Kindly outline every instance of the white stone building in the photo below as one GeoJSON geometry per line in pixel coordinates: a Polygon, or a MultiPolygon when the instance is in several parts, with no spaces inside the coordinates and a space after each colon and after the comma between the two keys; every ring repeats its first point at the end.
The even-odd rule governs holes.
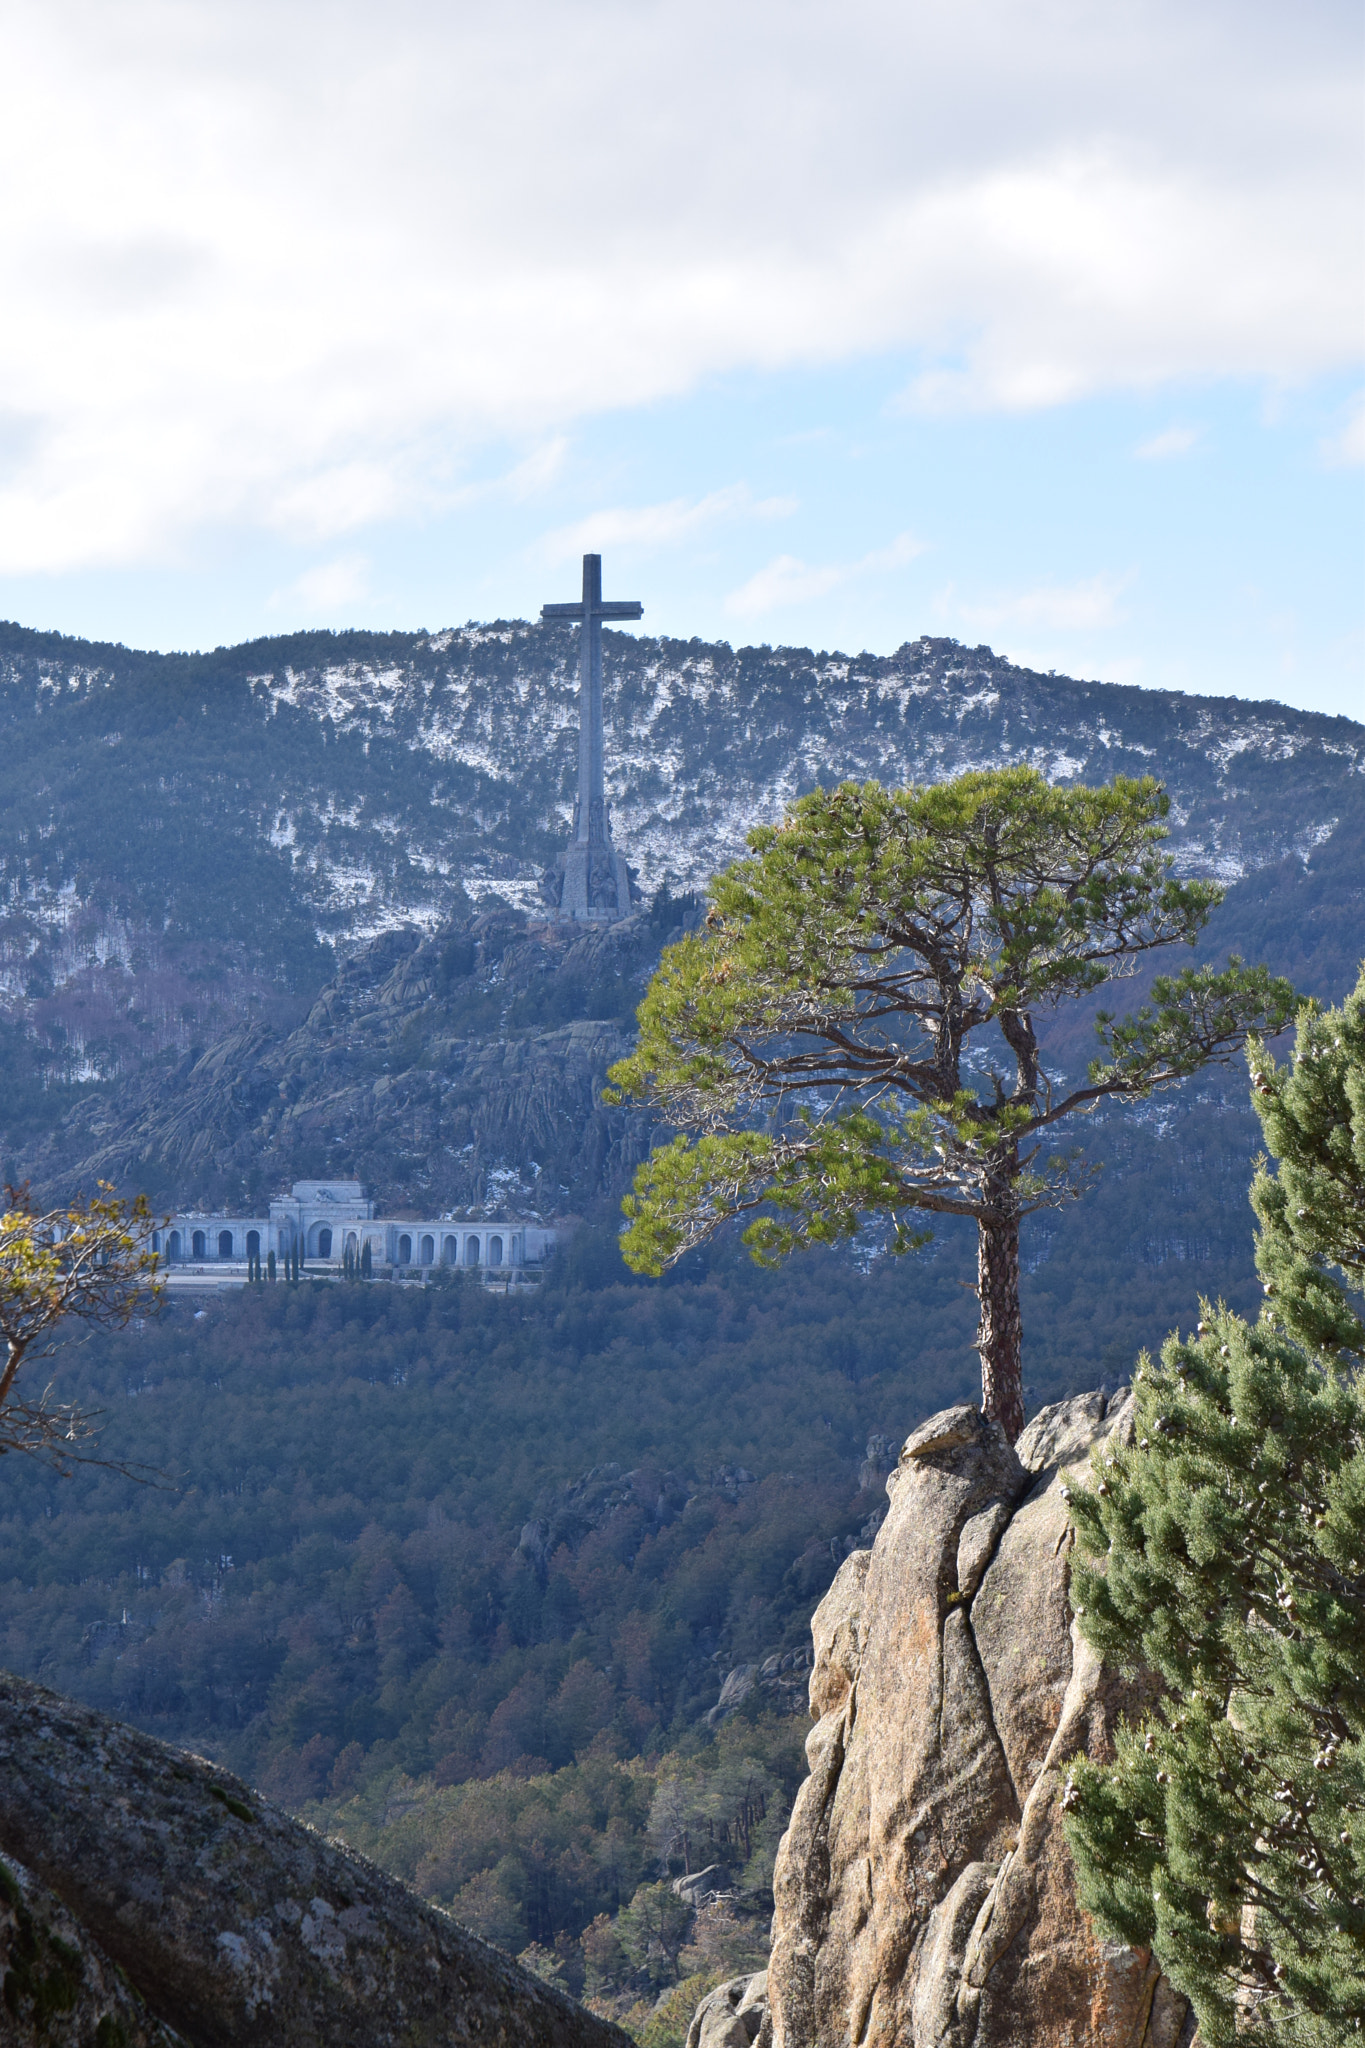
{"type": "Polygon", "coordinates": [[[368,1244],[373,1272],[427,1274],[445,1267],[479,1271],[489,1279],[531,1278],[555,1247],[555,1231],[509,1218],[477,1221],[380,1219],[359,1181],[304,1181],[294,1183],[288,1195],[271,1200],[266,1218],[184,1212],[173,1216],[153,1236],[153,1248],[165,1265],[168,1277],[241,1278],[253,1257],[266,1264],[273,1252],[280,1267],[297,1246],[305,1268],[342,1271],[349,1251],[358,1267],[368,1244]]]}

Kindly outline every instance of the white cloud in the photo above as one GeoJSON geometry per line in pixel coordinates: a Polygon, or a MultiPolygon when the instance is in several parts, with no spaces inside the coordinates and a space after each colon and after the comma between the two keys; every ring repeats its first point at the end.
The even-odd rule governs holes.
{"type": "Polygon", "coordinates": [[[1325,461],[1332,467],[1358,466],[1365,463],[1365,391],[1356,396],[1346,421],[1340,430],[1322,443],[1321,452],[1325,461]]]}
{"type": "Polygon", "coordinates": [[[1201,429],[1193,427],[1172,426],[1142,441],[1133,451],[1137,459],[1147,461],[1159,461],[1178,458],[1192,451],[1201,438],[1201,429]]]}
{"type": "Polygon", "coordinates": [[[853,563],[810,565],[787,553],[777,557],[725,598],[725,610],[734,617],[754,617],[815,600],[849,582],[904,566],[926,550],[911,534],[902,534],[885,549],[875,550],[853,563]]]}
{"type": "Polygon", "coordinates": [[[273,593],[268,600],[269,610],[306,617],[328,614],[334,609],[368,595],[370,564],[368,558],[359,554],[350,554],[316,566],[303,573],[287,586],[273,593]]]}
{"type": "Polygon", "coordinates": [[[960,601],[951,589],[941,594],[937,605],[972,630],[987,631],[1015,628],[1053,630],[1066,632],[1091,630],[1119,623],[1123,616],[1118,601],[1133,579],[1131,575],[1117,576],[1103,573],[1066,585],[1049,583],[982,601],[960,601]]]}
{"type": "Polygon", "coordinates": [[[738,483],[693,500],[678,498],[649,506],[608,508],[547,534],[540,545],[548,561],[570,560],[584,552],[601,552],[608,547],[645,551],[676,543],[715,523],[736,518],[772,519],[789,516],[799,510],[799,501],[788,496],[754,500],[747,486],[738,483]]]}
{"type": "Polygon", "coordinates": [[[916,408],[1022,408],[1192,376],[1302,377],[1358,359],[1361,294],[1356,22],[1335,0],[1130,1],[1108,8],[1003,0],[851,0],[835,14],[811,0],[510,1],[495,10],[414,0],[9,0],[0,29],[0,271],[7,285],[0,362],[12,453],[0,481],[0,571],[170,559],[195,528],[236,524],[325,537],[450,501],[490,442],[542,450],[579,417],[685,393],[709,376],[905,351],[923,363],[905,401],[916,408]]]}

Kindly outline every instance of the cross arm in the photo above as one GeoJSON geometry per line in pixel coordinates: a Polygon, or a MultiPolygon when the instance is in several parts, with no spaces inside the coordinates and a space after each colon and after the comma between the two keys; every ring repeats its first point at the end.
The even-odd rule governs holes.
{"type": "MultiPolygon", "coordinates": [[[[602,620],[637,619],[643,616],[643,605],[637,601],[607,601],[592,606],[592,617],[602,620]]],[[[584,614],[583,601],[547,604],[542,607],[541,622],[566,621],[582,622],[584,614]]]]}

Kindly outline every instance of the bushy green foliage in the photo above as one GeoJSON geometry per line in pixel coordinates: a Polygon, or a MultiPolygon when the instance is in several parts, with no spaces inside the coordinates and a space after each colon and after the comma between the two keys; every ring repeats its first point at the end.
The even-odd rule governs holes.
{"type": "Polygon", "coordinates": [[[1365,1336],[1355,1304],[1347,1298],[1332,1269],[1343,1275],[1355,1295],[1365,1288],[1365,968],[1355,992],[1340,1008],[1324,1012],[1316,1002],[1308,1005],[1300,1018],[1293,1064],[1278,1069],[1259,1043],[1251,1048],[1254,1102],[1276,1170],[1261,1162],[1251,1192],[1258,1220],[1257,1265],[1270,1301],[1267,1317],[1311,1352],[1365,1365],[1365,1336]]]}
{"type": "Polygon", "coordinates": [[[1115,1664],[1146,1666],[1163,1681],[1163,1697],[1141,1725],[1120,1733],[1113,1767],[1078,1762],[1065,1799],[1082,1900],[1111,1935],[1152,1947],[1173,1981],[1191,1997],[1210,2048],[1253,2033],[1317,2048],[1348,2040],[1365,2028],[1365,1383],[1365,1332],[1351,1294],[1365,1275],[1365,972],[1356,993],[1337,1011],[1304,1008],[1292,1063],[1278,1068],[1258,1043],[1250,1048],[1254,1096],[1277,1167],[1262,1165],[1253,1190],[1266,1303],[1255,1325],[1205,1302],[1195,1335],[1167,1341],[1159,1368],[1145,1358],[1136,1377],[1136,1442],[1099,1453],[1095,1491],[1078,1491],[1070,1504],[1089,1563],[1077,1563],[1073,1583],[1086,1637],[1115,1664]]]}
{"type": "Polygon", "coordinates": [[[615,1915],[654,1872],[646,1825],[652,1779],[646,1767],[610,1755],[610,1745],[599,1745],[599,1752],[553,1772],[508,1771],[447,1786],[389,1771],[351,1800],[331,1800],[306,1806],[307,1817],[374,1857],[491,1941],[517,1955],[532,1939],[551,1946],[562,1931],[575,1937],[598,1914],[615,1915]]]}
{"type": "Polygon", "coordinates": [[[1214,883],[1180,880],[1160,848],[1170,801],[1152,778],[1060,790],[1024,766],[889,793],[875,782],[816,791],[791,806],[781,824],[749,833],[752,855],[715,878],[706,928],[668,948],[639,1010],[639,1046],[610,1076],[618,1091],[640,1097],[681,1134],[658,1147],[637,1172],[622,1252],[635,1270],[657,1274],[735,1217],[752,1213],[744,1238],[760,1261],[853,1236],[869,1213],[887,1217],[895,1252],[928,1242],[907,1217],[966,1216],[978,1224],[984,1407],[1015,1437],[1024,1422],[1018,1292],[1019,1220],[1074,1198],[1085,1184],[1073,1160],[1045,1152],[1057,1124],[1109,1097],[1142,1098],[1229,1054],[1256,1024],[1277,1031],[1293,1011],[1293,989],[1261,968],[1192,969],[1154,982],[1151,1000],[1120,1021],[1099,1013],[1102,1048],[1084,1083],[1068,1086],[1045,1065],[1034,1015],[1097,992],[1133,957],[1198,937],[1222,892],[1214,883]]]}

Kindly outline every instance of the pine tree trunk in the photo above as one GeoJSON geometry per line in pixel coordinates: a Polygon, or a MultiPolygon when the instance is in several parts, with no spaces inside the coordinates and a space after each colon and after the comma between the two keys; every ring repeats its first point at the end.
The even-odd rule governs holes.
{"type": "Polygon", "coordinates": [[[1003,1216],[978,1218],[978,1283],[980,1318],[976,1347],[981,1355],[983,1412],[998,1421],[1012,1444],[1022,1431],[1025,1421],[1022,1384],[1022,1332],[1020,1303],[1019,1218],[1012,1205],[1002,1204],[1003,1216]]]}

